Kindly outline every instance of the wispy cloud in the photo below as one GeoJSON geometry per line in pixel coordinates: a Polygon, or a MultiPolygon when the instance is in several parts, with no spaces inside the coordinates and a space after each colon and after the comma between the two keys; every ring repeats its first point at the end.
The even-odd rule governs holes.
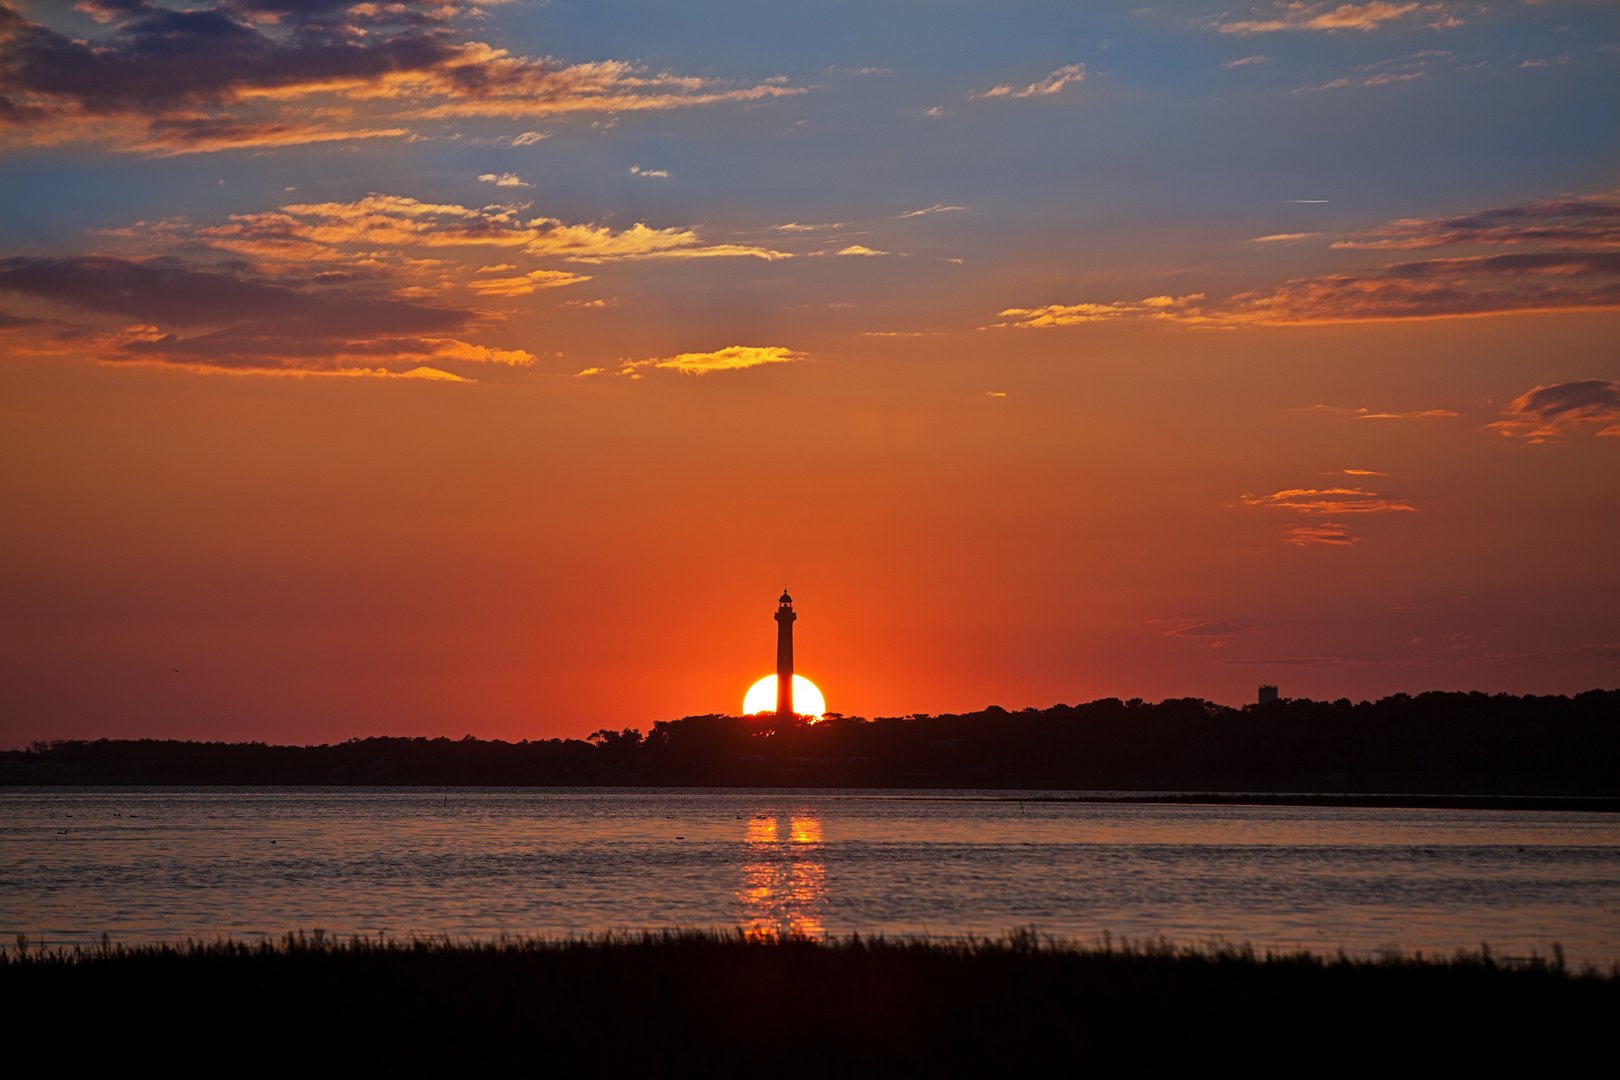
{"type": "Polygon", "coordinates": [[[1334,6],[1324,3],[1282,2],[1278,1],[1269,9],[1250,18],[1213,22],[1214,29],[1226,34],[1247,35],[1288,31],[1315,31],[1334,32],[1346,30],[1372,31],[1387,23],[1418,13],[1443,14],[1447,5],[1410,3],[1399,4],[1374,1],[1363,4],[1342,4],[1334,6]]]}
{"type": "Polygon", "coordinates": [[[1316,237],[1323,234],[1315,232],[1302,232],[1299,233],[1273,234],[1252,238],[1251,242],[1260,243],[1291,242],[1316,237]]]}
{"type": "Polygon", "coordinates": [[[1317,525],[1302,525],[1291,527],[1285,531],[1285,541],[1300,546],[1319,544],[1333,546],[1349,546],[1359,542],[1361,538],[1350,534],[1346,526],[1336,523],[1325,522],[1317,525]]]}
{"type": "Polygon", "coordinates": [[[1244,494],[1240,499],[1242,505],[1289,510],[1306,514],[1334,515],[1356,513],[1413,512],[1416,508],[1399,499],[1389,499],[1361,488],[1334,487],[1322,489],[1302,488],[1286,489],[1267,495],[1244,494]]]}
{"type": "Polygon", "coordinates": [[[1163,632],[1168,636],[1206,640],[1228,638],[1252,630],[1252,626],[1235,622],[1231,620],[1205,621],[1192,621],[1182,620],[1184,624],[1163,632]]]}
{"type": "Polygon", "coordinates": [[[479,181],[503,187],[532,187],[532,184],[524,181],[516,174],[508,172],[500,174],[489,173],[478,175],[479,181]]]}
{"type": "Polygon", "coordinates": [[[671,174],[668,170],[656,169],[644,169],[638,165],[633,165],[629,170],[630,173],[643,177],[658,179],[667,179],[671,178],[671,174]]]}
{"type": "Polygon", "coordinates": [[[530,131],[519,134],[512,139],[512,146],[519,147],[534,145],[551,136],[549,132],[530,131]]]}
{"type": "Polygon", "coordinates": [[[775,226],[773,230],[793,233],[818,231],[843,228],[851,224],[850,222],[836,222],[816,224],[802,224],[793,222],[775,226]]]}
{"type": "Polygon", "coordinates": [[[907,219],[931,214],[966,210],[963,206],[940,204],[935,204],[928,207],[895,215],[896,219],[907,219]]]}
{"type": "Polygon", "coordinates": [[[1048,328],[1128,318],[1175,319],[1189,311],[1197,311],[1193,303],[1204,299],[1204,294],[1193,294],[1177,298],[1166,295],[1147,298],[1143,300],[1106,303],[1053,304],[1034,308],[1010,308],[999,312],[1000,317],[1009,321],[991,325],[998,327],[1031,328],[1048,328]]]}
{"type": "Polygon", "coordinates": [[[1220,69],[1231,69],[1239,67],[1272,62],[1272,58],[1257,54],[1238,59],[1219,65],[1220,69]]]}
{"type": "Polygon", "coordinates": [[[1301,667],[1322,668],[1339,666],[1342,662],[1341,657],[1318,656],[1304,657],[1256,658],[1250,659],[1228,658],[1215,661],[1218,665],[1229,666],[1292,667],[1301,667]]]}
{"type": "Polygon", "coordinates": [[[524,275],[513,277],[480,279],[469,283],[469,287],[479,296],[491,296],[510,297],[528,295],[538,290],[569,285],[591,280],[591,276],[558,270],[535,270],[524,275]]]}
{"type": "Polygon", "coordinates": [[[874,249],[859,244],[847,246],[836,253],[842,256],[864,256],[868,257],[888,255],[890,252],[874,249]]]}
{"type": "Polygon", "coordinates": [[[1361,321],[1453,318],[1542,311],[1620,309],[1620,252],[1557,251],[1537,253],[1513,253],[1390,264],[1359,274],[1341,274],[1299,278],[1241,293],[1215,303],[1204,303],[1202,294],[1178,298],[1163,296],[1135,302],[1091,303],[1004,310],[998,326],[1051,327],[1121,318],[1150,318],[1192,326],[1231,327],[1250,325],[1320,325],[1361,321]]]}
{"type": "MultiPolygon", "coordinates": [[[[1405,420],[1455,418],[1461,415],[1453,411],[1441,409],[1434,409],[1400,412],[1375,412],[1365,408],[1350,408],[1317,404],[1304,411],[1335,415],[1347,420],[1405,420]]],[[[1361,470],[1346,469],[1341,471],[1348,475],[1386,475],[1381,473],[1372,473],[1361,470]]]]}
{"type": "Polygon", "coordinates": [[[1584,196],[1537,201],[1463,215],[1443,217],[1398,219],[1374,230],[1334,241],[1332,247],[1347,249],[1389,249],[1402,250],[1465,245],[1519,245],[1534,244],[1567,249],[1593,249],[1620,248],[1620,191],[1584,196]]]}
{"type": "Polygon", "coordinates": [[[1368,75],[1342,76],[1319,85],[1299,88],[1295,93],[1304,93],[1354,87],[1364,88],[1382,86],[1394,83],[1411,81],[1423,77],[1425,72],[1421,71],[1399,72],[1390,72],[1386,71],[1368,75]]]}
{"type": "Polygon", "coordinates": [[[272,278],[235,266],[212,266],[166,257],[138,260],[93,255],[70,258],[13,258],[0,261],[0,292],[19,294],[89,314],[137,320],[117,330],[81,329],[18,351],[91,355],[103,361],[162,364],[200,371],[291,374],[352,374],[428,376],[419,370],[402,373],[370,365],[452,361],[527,366],[535,361],[530,353],[473,344],[451,335],[474,327],[481,313],[459,305],[420,302],[383,287],[321,282],[322,274],[301,282],[272,278]]]}
{"type": "Polygon", "coordinates": [[[1021,88],[1008,84],[997,85],[986,91],[969,94],[969,100],[980,99],[1001,98],[1018,99],[1047,96],[1058,93],[1068,85],[1081,82],[1086,78],[1085,64],[1074,64],[1059,68],[1044,78],[1021,88]]]}
{"type": "MultiPolygon", "coordinates": [[[[0,131],[11,141],[53,144],[90,140],[108,142],[115,150],[160,155],[408,136],[417,122],[467,117],[520,117],[669,109],[798,95],[806,90],[769,81],[751,86],[661,72],[615,60],[560,67],[552,61],[518,57],[484,43],[456,40],[481,17],[476,7],[451,0],[399,0],[388,4],[290,3],[260,5],[243,0],[178,11],[143,2],[86,3],[78,5],[95,13],[106,32],[94,40],[77,40],[0,4],[0,131]]],[[[536,142],[542,135],[532,132],[517,138],[536,142]]]]}
{"type": "Polygon", "coordinates": [[[14,258],[0,262],[0,292],[92,316],[89,324],[70,328],[55,346],[43,331],[18,323],[27,340],[16,349],[85,355],[113,362],[163,363],[195,370],[319,374],[366,372],[402,374],[393,365],[451,362],[527,366],[536,360],[530,353],[465,340],[499,326],[504,317],[499,302],[591,281],[591,274],[554,265],[664,258],[786,257],[781,253],[747,245],[707,244],[694,229],[635,226],[621,230],[528,215],[525,207],[499,205],[477,208],[378,194],[350,202],[294,203],[206,224],[177,218],[100,231],[102,240],[130,252],[59,258],[14,258]],[[105,330],[108,319],[134,320],[120,330],[105,330]]]}
{"type": "Polygon", "coordinates": [[[779,346],[730,346],[716,351],[683,353],[670,357],[623,363],[619,374],[636,376],[636,369],[648,367],[673,370],[690,375],[702,375],[715,372],[741,370],[765,364],[791,362],[806,359],[807,354],[779,346]]]}
{"type": "Polygon", "coordinates": [[[752,245],[705,243],[695,228],[658,228],[639,223],[619,231],[589,223],[569,223],[543,216],[528,217],[519,206],[471,208],[457,204],[431,203],[404,196],[374,194],[349,202],[289,204],[268,212],[232,215],[226,225],[196,226],[181,219],[103,231],[103,235],[153,242],[185,243],[254,257],[301,262],[353,259],[355,246],[369,249],[369,257],[397,265],[401,261],[377,249],[497,247],[545,258],[591,263],[623,259],[729,257],[788,258],[790,254],[752,245]]]}
{"type": "Polygon", "coordinates": [[[1533,443],[1548,442],[1590,424],[1606,424],[1596,434],[1602,436],[1620,436],[1620,381],[1591,378],[1564,383],[1538,386],[1513,400],[1503,412],[1503,419],[1486,425],[1508,436],[1521,436],[1533,443]]]}

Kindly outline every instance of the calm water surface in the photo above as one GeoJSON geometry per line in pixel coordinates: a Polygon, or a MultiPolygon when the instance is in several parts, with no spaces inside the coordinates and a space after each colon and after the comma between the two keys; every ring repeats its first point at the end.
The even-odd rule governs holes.
{"type": "Polygon", "coordinates": [[[1620,962],[1620,820],[1588,813],[1021,803],[1016,793],[702,789],[156,789],[0,790],[0,932],[53,943],[229,936],[246,939],[317,927],[340,934],[473,938],[685,926],[826,934],[994,934],[1019,926],[1070,938],[1163,936],[1177,942],[1221,940],[1367,953],[1389,947],[1448,951],[1487,942],[1502,955],[1547,954],[1555,941],[1580,961],[1620,962]]]}

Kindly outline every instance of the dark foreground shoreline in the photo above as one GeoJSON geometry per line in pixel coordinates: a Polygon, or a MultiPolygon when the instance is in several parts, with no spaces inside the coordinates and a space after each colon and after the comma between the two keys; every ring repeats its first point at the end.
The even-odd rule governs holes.
{"type": "Polygon", "coordinates": [[[311,746],[142,739],[61,740],[0,753],[0,787],[113,785],[300,786],[573,786],[953,789],[1144,793],[1317,793],[1360,797],[1620,797],[1620,690],[1592,690],[1571,697],[1435,692],[1363,702],[1288,699],[1236,709],[1191,697],[1153,703],[1112,699],[1012,712],[993,706],[975,713],[864,718],[828,714],[820,719],[705,715],[658,722],[650,729],[599,730],[585,739],[495,740],[379,736],[311,746]]]}
{"type": "Polygon", "coordinates": [[[1620,813],[1620,798],[1608,797],[1451,795],[1267,793],[1220,792],[1188,792],[1133,795],[1090,794],[1073,796],[1034,795],[1029,797],[998,796],[981,800],[1009,802],[1314,807],[1538,811],[1556,811],[1594,813],[1620,813]]]}
{"type": "Polygon", "coordinates": [[[674,932],[577,940],[463,944],[441,941],[334,943],[317,935],[257,946],[228,942],[50,951],[12,947],[0,959],[0,994],[15,1047],[28,1043],[78,1065],[159,1062],[182,1071],[225,1066],[236,1072],[363,1070],[447,1075],[586,1074],[824,1076],[830,1068],[857,1075],[1011,1075],[1015,1070],[1148,1072],[1226,1063],[1334,1074],[1371,1067],[1545,1066],[1600,1050],[1620,1009],[1620,971],[1568,970],[1559,956],[1502,963],[1486,951],[1443,958],[1259,954],[1247,948],[1094,945],[1042,942],[1031,932],[972,942],[858,939],[821,943],[708,933],[674,932]]]}

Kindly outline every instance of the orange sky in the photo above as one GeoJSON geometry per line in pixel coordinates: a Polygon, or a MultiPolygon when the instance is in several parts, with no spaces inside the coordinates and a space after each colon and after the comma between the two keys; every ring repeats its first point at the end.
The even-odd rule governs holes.
{"type": "MultiPolygon", "coordinates": [[[[431,32],[449,57],[411,83],[187,86],[135,105],[101,83],[63,90],[37,73],[77,33],[139,58],[161,17],[12,7],[0,89],[37,111],[8,129],[0,279],[5,654],[0,744],[107,735],[325,742],[368,733],[543,738],[740,708],[742,693],[774,663],[774,596],[794,593],[798,665],[837,711],[868,716],[1188,694],[1241,704],[1265,681],[1294,696],[1363,698],[1437,688],[1546,693],[1616,685],[1620,659],[1614,538],[1620,425],[1620,200],[1616,199],[1613,19],[1590,4],[1422,25],[1366,4],[1361,25],[1276,25],[1199,10],[1160,24],[1125,9],[1071,15],[1057,44],[981,34],[974,14],[949,12],[931,44],[879,19],[865,39],[834,33],[835,7],[797,39],[767,26],[671,35],[611,4],[590,33],[565,12],[514,3],[479,21],[449,4],[431,29],[368,28],[367,48],[431,32]],[[522,56],[557,110],[540,117],[445,81],[443,63],[510,65],[522,56]],[[218,142],[223,109],[253,141],[218,142]]],[[[291,57],[288,17],[246,2],[219,12],[291,57]]],[[[161,24],[172,42],[223,32],[197,22],[161,24]]]]}

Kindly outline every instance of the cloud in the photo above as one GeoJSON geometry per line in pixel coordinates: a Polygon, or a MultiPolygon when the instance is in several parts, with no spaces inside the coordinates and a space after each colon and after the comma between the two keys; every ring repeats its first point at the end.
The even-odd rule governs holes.
{"type": "Polygon", "coordinates": [[[666,170],[643,169],[638,165],[634,165],[628,170],[632,174],[648,178],[665,179],[671,178],[670,172],[666,170]]]}
{"type": "Polygon", "coordinates": [[[950,117],[955,115],[952,110],[939,106],[933,106],[923,111],[922,115],[932,118],[939,119],[950,117]]]}
{"type": "Polygon", "coordinates": [[[509,172],[501,174],[482,174],[477,177],[481,182],[490,183],[503,187],[531,187],[535,185],[524,181],[514,173],[509,172]]]}
{"type": "Polygon", "coordinates": [[[1018,99],[1053,95],[1069,84],[1082,82],[1086,77],[1085,64],[1074,64],[1059,68],[1043,79],[1018,90],[1010,85],[998,85],[985,92],[969,94],[969,99],[1007,98],[1018,99]]]}
{"type": "Polygon", "coordinates": [[[890,252],[874,249],[861,245],[850,245],[838,251],[837,255],[848,256],[881,256],[890,254],[890,252]]]}
{"type": "Polygon", "coordinates": [[[1323,544],[1333,546],[1348,546],[1358,542],[1361,538],[1349,534],[1345,525],[1325,522],[1318,525],[1302,525],[1289,528],[1285,533],[1286,542],[1302,546],[1308,546],[1312,544],[1323,544]]]}
{"type": "Polygon", "coordinates": [[[1158,296],[1132,302],[1116,302],[1107,304],[1085,303],[1070,305],[1054,304],[1036,308],[1008,308],[998,314],[1009,321],[992,325],[999,327],[1032,328],[1048,328],[1134,317],[1173,319],[1178,313],[1197,309],[1189,307],[1193,301],[1204,299],[1203,293],[1182,297],[1158,296]]]}
{"type": "Polygon", "coordinates": [[[93,13],[106,31],[94,40],[77,40],[0,3],[0,130],[9,140],[48,144],[92,140],[109,142],[115,150],[161,155],[410,135],[412,122],[460,117],[519,117],[668,109],[796,95],[806,91],[769,82],[746,86],[646,69],[616,60],[559,67],[552,61],[517,57],[484,43],[458,40],[480,13],[474,6],[449,0],[397,0],[391,3],[223,2],[204,8],[174,10],[141,1],[86,3],[79,6],[93,13]]]}
{"type": "Polygon", "coordinates": [[[1200,639],[1216,639],[1229,638],[1252,629],[1251,626],[1236,623],[1229,620],[1196,622],[1165,631],[1166,636],[1200,639]]]}
{"type": "Polygon", "coordinates": [[[1238,59],[1219,65],[1220,69],[1233,69],[1237,67],[1271,62],[1272,58],[1257,54],[1238,59]]]}
{"type": "Polygon", "coordinates": [[[536,256],[591,263],[622,259],[724,257],[788,258],[790,254],[750,245],[704,243],[694,228],[655,229],[641,223],[617,232],[607,227],[540,216],[525,219],[518,208],[502,206],[479,208],[424,202],[410,197],[374,194],[355,201],[284,205],[271,212],[231,215],[227,224],[202,227],[180,219],[103,232],[107,236],[198,245],[257,258],[305,262],[352,260],[357,247],[396,266],[401,261],[377,249],[495,247],[536,256]]]}
{"type": "Polygon", "coordinates": [[[1286,489],[1267,495],[1244,494],[1240,500],[1244,505],[1289,510],[1307,514],[1333,515],[1355,513],[1415,512],[1416,508],[1402,501],[1387,499],[1375,493],[1356,488],[1335,487],[1323,489],[1286,489]]]}
{"type": "Polygon", "coordinates": [[[514,137],[512,141],[512,147],[522,147],[536,144],[545,139],[550,137],[550,132],[531,131],[522,133],[514,137]]]}
{"type": "Polygon", "coordinates": [[[806,232],[842,228],[853,223],[847,222],[838,222],[818,224],[802,224],[791,222],[783,225],[773,226],[774,230],[788,232],[806,232]]]}
{"type": "Polygon", "coordinates": [[[591,280],[590,276],[565,271],[551,270],[537,270],[521,276],[515,277],[481,279],[470,283],[470,288],[479,296],[501,296],[505,297],[527,295],[541,289],[559,287],[591,280]]]}
{"type": "MultiPolygon", "coordinates": [[[[1350,408],[1318,404],[1303,411],[1334,414],[1350,420],[1402,420],[1456,418],[1461,414],[1450,410],[1438,409],[1419,410],[1403,412],[1374,412],[1365,408],[1350,408]]],[[[1341,472],[1350,475],[1386,475],[1362,470],[1345,469],[1341,472]]]]}
{"type": "Polygon", "coordinates": [[[1386,85],[1392,83],[1415,80],[1424,76],[1425,72],[1420,71],[1398,72],[1383,72],[1362,76],[1344,76],[1316,86],[1298,88],[1294,93],[1305,93],[1351,87],[1365,88],[1386,85]]]}
{"type": "Polygon", "coordinates": [[[1338,657],[1311,656],[1313,657],[1295,657],[1240,659],[1221,659],[1214,662],[1220,665],[1227,666],[1267,666],[1290,667],[1332,667],[1340,665],[1343,661],[1338,657]]]}
{"type": "Polygon", "coordinates": [[[685,374],[700,375],[720,371],[739,370],[770,363],[790,362],[805,359],[807,354],[780,347],[731,346],[716,351],[687,353],[661,359],[655,358],[625,365],[620,374],[629,373],[633,368],[648,366],[679,371],[685,374]]]}
{"type": "Polygon", "coordinates": [[[1305,325],[1355,321],[1472,316],[1514,312],[1620,308],[1620,253],[1551,252],[1507,254],[1387,265],[1369,273],[1292,279],[1282,285],[1235,295],[1214,309],[1185,312],[1188,320],[1227,325],[1248,323],[1305,325]]]}
{"type": "Polygon", "coordinates": [[[382,291],[357,290],[347,282],[324,286],[319,275],[305,281],[270,280],[241,264],[205,265],[163,256],[140,260],[90,255],[66,258],[16,257],[0,261],[0,290],[97,316],[137,320],[115,331],[81,327],[65,337],[18,347],[18,352],[90,354],[103,361],[157,363],[199,370],[301,374],[388,374],[387,370],[356,367],[381,363],[421,363],[426,360],[527,365],[535,359],[529,353],[472,344],[449,335],[472,328],[481,314],[469,308],[424,303],[382,291]]]}
{"type": "Polygon", "coordinates": [[[1257,243],[1290,242],[1322,235],[1321,233],[1311,232],[1275,234],[1252,238],[1251,242],[1257,243]]]}
{"type": "MultiPolygon", "coordinates": [[[[1347,468],[1340,470],[1340,474],[1345,475],[1368,476],[1387,476],[1387,473],[1363,469],[1347,468]]],[[[1448,414],[1452,416],[1457,414],[1448,414]]]]}
{"type": "Polygon", "coordinates": [[[1620,381],[1591,378],[1571,382],[1538,386],[1513,400],[1503,412],[1503,419],[1486,425],[1510,437],[1523,436],[1533,443],[1547,442],[1591,423],[1609,425],[1595,433],[1600,436],[1620,436],[1620,381]]]}
{"type": "Polygon", "coordinates": [[[962,206],[936,204],[928,207],[895,215],[896,219],[906,219],[936,213],[959,211],[966,209],[962,206]]]}
{"type": "Polygon", "coordinates": [[[1571,60],[1571,54],[1565,53],[1557,56],[1527,60],[1521,63],[1520,68],[1534,68],[1554,66],[1561,66],[1569,64],[1571,60]]]}
{"type": "Polygon", "coordinates": [[[1544,245],[1566,250],[1595,250],[1620,248],[1620,191],[1585,196],[1536,201],[1458,216],[1400,219],[1371,231],[1334,241],[1332,247],[1347,249],[1388,249],[1405,250],[1468,245],[1544,245]]]}
{"type": "Polygon", "coordinates": [[[194,266],[172,258],[136,260],[92,255],[69,258],[17,257],[0,260],[0,291],[16,292],[94,312],[183,326],[213,325],[248,320],[273,320],[284,324],[292,322],[335,333],[367,333],[382,329],[422,331],[460,327],[470,321],[470,312],[386,299],[370,299],[344,292],[300,289],[253,277],[238,270],[194,266]]]}
{"type": "Polygon", "coordinates": [[[1412,3],[1398,4],[1374,1],[1364,4],[1342,4],[1332,8],[1324,3],[1282,2],[1278,1],[1268,15],[1249,19],[1213,23],[1215,29],[1225,34],[1246,35],[1284,31],[1317,31],[1336,32],[1342,30],[1371,31],[1388,22],[1403,18],[1422,9],[1425,13],[1444,11],[1445,5],[1412,3]]]}
{"type": "Polygon", "coordinates": [[[1134,302],[1090,303],[1004,310],[1001,315],[1013,321],[993,325],[1023,327],[1058,326],[1120,318],[1150,318],[1192,326],[1231,327],[1250,325],[1318,325],[1363,321],[1471,317],[1521,312],[1620,309],[1620,251],[1580,250],[1597,244],[1582,243],[1569,250],[1507,253],[1389,264],[1362,273],[1304,277],[1234,295],[1217,303],[1200,303],[1203,294],[1178,298],[1162,296],[1134,302]]]}

